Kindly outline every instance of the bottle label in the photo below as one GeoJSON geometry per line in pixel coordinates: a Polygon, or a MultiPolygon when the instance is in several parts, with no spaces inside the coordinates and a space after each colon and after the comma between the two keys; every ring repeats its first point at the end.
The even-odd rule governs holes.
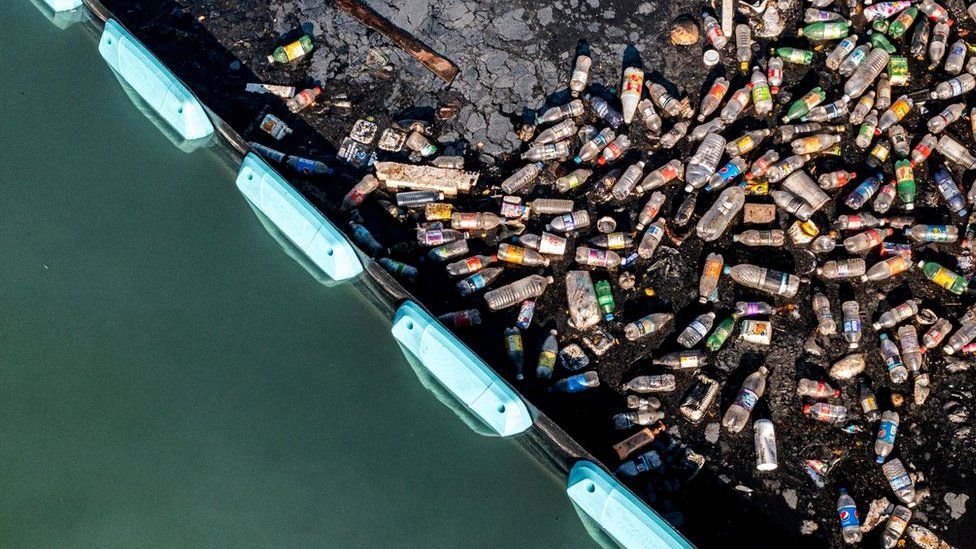
{"type": "Polygon", "coordinates": [[[479,257],[475,256],[465,260],[465,263],[469,272],[474,272],[480,270],[484,266],[479,257]]]}
{"type": "Polygon", "coordinates": [[[574,230],[576,227],[575,220],[572,214],[564,214],[561,218],[564,226],[564,230],[568,232],[574,230]]]}
{"type": "Polygon", "coordinates": [[[912,486],[912,482],[907,472],[902,469],[901,473],[896,476],[890,478],[889,481],[891,487],[896,493],[902,489],[912,486]]]}
{"type": "Polygon", "coordinates": [[[516,332],[508,335],[505,339],[507,351],[510,353],[521,353],[523,350],[523,342],[520,334],[516,332]]]}
{"type": "Polygon", "coordinates": [[[884,360],[887,370],[890,371],[903,366],[903,362],[898,355],[884,357],[884,360]]]}
{"type": "MultiPolygon", "coordinates": [[[[623,249],[626,245],[626,236],[622,233],[613,233],[607,236],[607,248],[612,249],[623,249]]],[[[651,228],[647,231],[650,232],[651,228]]]]}
{"type": "Polygon", "coordinates": [[[468,278],[468,282],[475,290],[484,288],[486,286],[486,282],[482,274],[477,274],[468,278]]]}
{"type": "Polygon", "coordinates": [[[556,354],[551,351],[544,350],[540,354],[539,358],[538,363],[539,368],[544,368],[548,370],[553,370],[556,359],[556,354]]]}
{"type": "Polygon", "coordinates": [[[861,331],[862,325],[860,320],[849,320],[844,322],[843,327],[843,331],[846,333],[855,333],[861,331]]]}
{"type": "Polygon", "coordinates": [[[303,56],[306,52],[303,45],[300,41],[295,41],[283,47],[289,61],[296,59],[303,56]]]}
{"type": "Polygon", "coordinates": [[[856,505],[846,505],[838,508],[839,517],[842,528],[857,527],[860,525],[857,513],[856,505]]]}
{"type": "Polygon", "coordinates": [[[554,255],[563,255],[565,251],[566,240],[550,233],[543,233],[539,245],[539,252],[543,254],[554,255]]]}
{"type": "Polygon", "coordinates": [[[941,267],[932,275],[931,279],[934,283],[944,288],[951,288],[955,281],[955,277],[953,273],[944,267],[941,267]]]}
{"type": "Polygon", "coordinates": [[[882,421],[878,432],[877,439],[891,445],[893,445],[895,441],[897,433],[898,425],[890,421],[882,421]]]}
{"type": "Polygon", "coordinates": [[[642,71],[630,70],[625,72],[621,95],[628,94],[635,94],[639,97],[642,91],[643,83],[643,75],[642,71]]]}
{"type": "Polygon", "coordinates": [[[740,406],[748,411],[752,410],[757,402],[759,397],[755,392],[749,389],[742,388],[739,393],[734,404],[740,406]]]}
{"type": "Polygon", "coordinates": [[[500,254],[500,259],[510,263],[523,264],[525,253],[525,249],[517,246],[507,246],[503,254],[500,254]]]}
{"type": "Polygon", "coordinates": [[[876,398],[874,395],[861,399],[860,402],[863,411],[866,413],[872,412],[878,409],[876,398]]]}

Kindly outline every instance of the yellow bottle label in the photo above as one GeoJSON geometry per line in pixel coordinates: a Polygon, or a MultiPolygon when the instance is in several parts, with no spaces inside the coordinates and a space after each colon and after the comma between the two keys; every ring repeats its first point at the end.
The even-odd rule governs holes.
{"type": "Polygon", "coordinates": [[[525,249],[517,246],[508,246],[505,250],[504,255],[500,254],[499,258],[507,262],[521,264],[523,261],[525,253],[525,249]]]}
{"type": "Polygon", "coordinates": [[[287,56],[289,61],[302,57],[306,53],[303,46],[300,41],[295,41],[283,47],[287,56]]]}
{"type": "Polygon", "coordinates": [[[950,288],[955,281],[954,276],[946,268],[942,267],[932,276],[931,280],[936,284],[944,288],[950,288]]]}

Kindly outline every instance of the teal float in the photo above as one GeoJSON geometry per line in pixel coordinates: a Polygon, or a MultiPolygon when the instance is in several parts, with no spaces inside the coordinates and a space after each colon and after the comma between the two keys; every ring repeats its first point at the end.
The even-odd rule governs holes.
{"type": "Polygon", "coordinates": [[[363,273],[363,266],[355,250],[343,234],[322,215],[313,205],[262,159],[254,153],[248,153],[244,158],[236,180],[239,190],[280,232],[318,268],[337,283],[351,279],[363,273]]]}
{"type": "Polygon", "coordinates": [[[601,467],[591,461],[579,461],[570,471],[567,486],[567,493],[594,539],[629,549],[695,549],[692,545],[665,520],[601,467]],[[591,530],[595,524],[598,532],[591,530]]]}
{"type": "Polygon", "coordinates": [[[139,97],[185,140],[190,141],[206,138],[213,134],[214,127],[201,103],[179,79],[140,42],[114,19],[108,19],[98,46],[99,53],[118,76],[137,93],[139,97]]]}
{"type": "Polygon", "coordinates": [[[503,437],[516,435],[529,429],[533,422],[527,407],[519,397],[483,360],[419,305],[412,301],[406,301],[398,309],[393,319],[392,334],[399,343],[416,358],[431,376],[472,414],[491,430],[492,434],[503,437]]]}

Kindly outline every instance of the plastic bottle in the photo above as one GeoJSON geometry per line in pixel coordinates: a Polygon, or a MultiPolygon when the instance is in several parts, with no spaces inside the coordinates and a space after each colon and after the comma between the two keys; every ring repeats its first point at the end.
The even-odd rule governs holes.
{"type": "Polygon", "coordinates": [[[880,48],[874,48],[869,52],[864,60],[857,68],[844,85],[844,99],[848,101],[860,97],[887,66],[890,58],[888,52],[880,48]]]}
{"type": "Polygon", "coordinates": [[[659,106],[665,115],[672,118],[680,116],[684,108],[681,101],[671,95],[665,87],[660,83],[648,81],[646,84],[650,95],[655,104],[659,106]]]}
{"type": "Polygon", "coordinates": [[[951,211],[960,217],[966,217],[968,214],[966,207],[966,200],[949,171],[941,166],[932,176],[937,188],[940,192],[945,200],[951,211]]]}
{"type": "Polygon", "coordinates": [[[531,267],[548,266],[550,260],[538,252],[533,250],[505,243],[499,245],[497,253],[497,259],[506,263],[531,267]]]}
{"type": "Polygon", "coordinates": [[[589,78],[589,71],[593,60],[588,55],[582,54],[577,56],[575,62],[569,85],[570,90],[573,97],[578,97],[581,92],[585,89],[589,78]]]}
{"type": "Polygon", "coordinates": [[[612,293],[611,287],[609,282],[605,280],[600,280],[595,285],[595,289],[597,301],[601,311],[604,315],[605,320],[609,321],[615,318],[614,312],[616,308],[612,293]]]}
{"type": "Polygon", "coordinates": [[[720,50],[724,49],[728,42],[728,38],[724,34],[720,25],[714,16],[707,12],[703,11],[702,13],[703,27],[707,38],[712,45],[716,50],[720,50]]]}
{"type": "Polygon", "coordinates": [[[910,151],[907,132],[902,125],[897,124],[892,126],[888,130],[888,137],[896,155],[900,157],[909,157],[910,151]]]}
{"type": "Polygon", "coordinates": [[[889,338],[887,334],[882,333],[878,335],[880,340],[879,347],[879,351],[892,383],[899,384],[905,382],[908,377],[908,372],[901,358],[897,345],[889,338]]]}
{"type": "Polygon", "coordinates": [[[781,230],[761,230],[751,229],[732,236],[733,242],[740,243],[747,246],[783,247],[785,243],[785,233],[781,230]]]}
{"type": "Polygon", "coordinates": [[[321,87],[315,87],[303,90],[291,98],[286,101],[286,105],[290,112],[295,113],[300,112],[314,103],[316,99],[320,96],[322,92],[321,87]]]}
{"type": "Polygon", "coordinates": [[[928,19],[923,19],[917,22],[911,40],[908,55],[918,61],[924,60],[932,30],[931,26],[928,19]]]}
{"type": "Polygon", "coordinates": [[[798,36],[805,37],[811,41],[826,41],[838,39],[848,36],[849,26],[846,21],[831,21],[829,22],[821,22],[813,23],[801,28],[797,32],[798,36]]]}
{"type": "Polygon", "coordinates": [[[723,271],[731,277],[733,281],[741,285],[759,290],[775,295],[779,295],[789,298],[794,296],[798,291],[800,280],[798,276],[748,264],[742,264],[724,268],[723,271]]]}
{"type": "Polygon", "coordinates": [[[504,330],[504,338],[507,357],[515,367],[516,373],[516,379],[520,380],[524,379],[524,354],[522,337],[519,329],[515,327],[509,327],[504,330]]]}
{"type": "Polygon", "coordinates": [[[671,129],[660,138],[659,143],[660,147],[665,150],[673,148],[687,133],[690,124],[687,121],[683,120],[674,124],[671,129]]]}
{"type": "Polygon", "coordinates": [[[925,161],[930,155],[937,143],[937,138],[931,134],[926,134],[916,145],[911,152],[911,161],[913,165],[917,165],[925,161]]]}
{"type": "Polygon", "coordinates": [[[899,122],[910,112],[914,105],[914,101],[906,95],[902,95],[883,113],[879,119],[878,125],[876,133],[885,131],[893,125],[899,122]]]}
{"type": "Polygon", "coordinates": [[[465,255],[469,253],[469,248],[467,240],[457,240],[434,248],[428,253],[428,257],[436,261],[445,261],[465,255]]]}
{"type": "Polygon", "coordinates": [[[902,359],[907,369],[911,374],[916,375],[920,372],[923,360],[922,353],[918,339],[917,331],[914,325],[909,324],[900,326],[897,333],[902,359]]]}
{"type": "Polygon", "coordinates": [[[883,464],[892,451],[894,446],[900,421],[899,414],[894,411],[885,411],[882,415],[875,442],[874,450],[876,455],[876,463],[883,464]]]}
{"type": "Polygon", "coordinates": [[[918,4],[918,9],[926,15],[930,20],[938,22],[949,22],[949,14],[947,10],[933,0],[923,0],[918,4]]]}
{"type": "MultiPolygon", "coordinates": [[[[636,426],[644,426],[653,424],[663,419],[664,415],[662,412],[655,410],[648,410],[644,409],[619,413],[614,415],[612,419],[615,429],[622,430],[630,429],[636,426]]],[[[628,464],[636,462],[644,457],[643,455],[634,460],[626,463],[620,467],[625,468],[628,464]]],[[[660,458],[658,458],[654,468],[661,467],[660,458]]],[[[646,454],[656,453],[652,450],[646,454]]],[[[629,470],[625,475],[629,475],[629,470]]],[[[618,473],[622,472],[619,468],[618,473]]],[[[595,374],[595,372],[589,372],[595,374]]]]}
{"type": "Polygon", "coordinates": [[[550,277],[534,274],[504,286],[495,289],[485,293],[484,298],[490,310],[496,311],[516,305],[528,299],[539,297],[554,280],[550,277]]]}
{"type": "Polygon", "coordinates": [[[887,212],[893,204],[897,195],[895,183],[890,182],[884,184],[877,192],[872,203],[873,210],[881,215],[887,212]]]}
{"type": "Polygon", "coordinates": [[[976,88],[976,76],[969,73],[965,73],[958,76],[937,84],[930,94],[931,99],[945,100],[966,94],[976,88]]]}
{"type": "Polygon", "coordinates": [[[941,242],[950,243],[958,240],[959,233],[957,227],[950,225],[915,225],[910,228],[905,228],[905,234],[912,240],[916,242],[941,242]]]}
{"type": "Polygon", "coordinates": [[[674,320],[674,315],[670,313],[652,313],[636,321],[627,324],[624,328],[625,335],[627,339],[633,341],[651,334],[655,333],[669,323],[674,320]]]}
{"type": "Polygon", "coordinates": [[[962,322],[960,327],[951,335],[942,349],[944,354],[948,355],[952,355],[959,351],[974,339],[976,339],[976,319],[969,319],[962,322]]]}
{"type": "Polygon", "coordinates": [[[748,422],[752,411],[759,398],[761,398],[765,390],[768,371],[765,366],[761,366],[758,371],[751,374],[745,379],[736,399],[726,412],[723,418],[723,426],[732,433],[739,433],[748,422]]]}
{"type": "Polygon", "coordinates": [[[295,41],[283,46],[277,47],[267,59],[269,63],[280,63],[285,64],[300,58],[311,52],[314,48],[312,38],[306,35],[303,35],[295,41]]]}
{"type": "Polygon", "coordinates": [[[536,376],[540,379],[550,379],[555,366],[555,362],[557,357],[558,349],[557,331],[553,329],[545,339],[541,348],[536,369],[536,376]]]}
{"type": "Polygon", "coordinates": [[[348,211],[357,207],[362,204],[366,197],[373,192],[379,187],[379,181],[373,174],[367,174],[347,193],[343,199],[340,211],[348,211]]]}
{"type": "Polygon", "coordinates": [[[868,379],[864,377],[859,377],[858,381],[859,393],[859,402],[863,412],[868,420],[872,422],[876,421],[881,417],[881,413],[877,404],[876,396],[871,387],[868,379]]]}
{"type": "Polygon", "coordinates": [[[639,161],[627,168],[616,182],[611,191],[614,198],[622,201],[630,195],[643,175],[643,169],[645,165],[645,161],[639,161]]]}
{"type": "Polygon", "coordinates": [[[531,161],[544,162],[554,160],[565,160],[570,154],[568,141],[553,143],[542,145],[535,145],[524,152],[521,156],[522,159],[531,161]]]}
{"type": "Polygon", "coordinates": [[[532,213],[539,215],[561,215],[573,212],[574,204],[573,200],[567,199],[545,198],[536,198],[536,199],[524,205],[529,208],[532,213]]]}
{"type": "Polygon", "coordinates": [[[655,135],[659,134],[661,130],[663,122],[654,105],[653,101],[647,99],[643,99],[638,102],[636,111],[648,130],[655,135]]]}
{"type": "Polygon", "coordinates": [[[841,63],[838,71],[842,77],[850,77],[864,62],[872,47],[868,44],[862,44],[854,49],[841,63]]]}
{"type": "Polygon", "coordinates": [[[598,96],[587,94],[583,97],[590,105],[595,114],[596,114],[614,129],[617,129],[623,122],[623,115],[609,104],[606,100],[598,96]]]}
{"type": "Polygon", "coordinates": [[[666,199],[666,195],[660,192],[656,191],[650,197],[638,214],[637,222],[635,226],[635,230],[640,231],[646,226],[654,220],[657,216],[666,199]]]}
{"type": "Polygon", "coordinates": [[[819,85],[797,100],[790,106],[786,114],[781,120],[785,123],[800,118],[808,114],[810,110],[824,101],[827,95],[819,85]]]}
{"type": "Polygon", "coordinates": [[[856,215],[846,214],[838,216],[834,223],[835,227],[840,230],[846,230],[850,231],[859,230],[866,228],[871,228],[884,225],[886,221],[878,218],[869,213],[861,213],[856,215]]]}
{"type": "Polygon", "coordinates": [[[791,146],[794,154],[800,155],[807,154],[814,154],[824,150],[840,142],[842,136],[830,134],[816,134],[816,135],[804,137],[791,142],[791,146]]]}
{"type": "Polygon", "coordinates": [[[745,190],[743,186],[737,185],[723,190],[715,202],[701,218],[696,228],[696,234],[705,241],[713,241],[721,237],[734,217],[739,213],[745,203],[745,190]]]}
{"type": "Polygon", "coordinates": [[[819,122],[823,122],[840,118],[847,116],[849,112],[849,101],[843,99],[824,105],[820,105],[811,109],[805,116],[801,117],[801,121],[819,122]]]}
{"type": "Polygon", "coordinates": [[[502,190],[507,194],[514,194],[526,192],[534,181],[537,179],[543,167],[542,162],[533,162],[524,166],[504,180],[501,184],[502,190]]]}
{"type": "Polygon", "coordinates": [[[835,362],[831,367],[829,371],[829,376],[833,379],[841,381],[846,381],[852,379],[862,373],[866,366],[864,355],[860,353],[854,353],[843,357],[835,362]]]}
{"type": "Polygon", "coordinates": [[[497,258],[495,256],[475,255],[460,261],[448,264],[445,268],[450,276],[465,276],[479,271],[491,264],[495,262],[497,258]]]}
{"type": "Polygon", "coordinates": [[[687,350],[685,351],[679,351],[653,358],[651,363],[656,366],[661,366],[673,370],[686,370],[697,369],[707,364],[708,356],[703,350],[687,350]]]}
{"type": "Polygon", "coordinates": [[[547,225],[547,230],[565,233],[571,232],[589,226],[591,221],[587,210],[579,210],[556,217],[547,225]]]}
{"type": "Polygon", "coordinates": [[[966,291],[968,287],[968,283],[967,279],[935,262],[919,261],[917,265],[924,275],[927,278],[939,286],[955,294],[960,295],[966,291]]]}
{"type": "Polygon", "coordinates": [[[842,487],[840,493],[837,504],[837,510],[842,530],[843,540],[848,544],[860,543],[862,537],[856,504],[852,497],[848,494],[846,489],[842,487]]]}
{"type": "Polygon", "coordinates": [[[750,25],[740,23],[735,26],[736,58],[740,65],[740,70],[745,73],[752,59],[752,53],[753,41],[750,25]]]}
{"type": "Polygon", "coordinates": [[[646,375],[636,377],[623,385],[623,389],[629,391],[642,394],[666,392],[674,391],[676,387],[676,377],[672,374],[659,374],[655,375],[646,375]]]}
{"type": "Polygon", "coordinates": [[[706,191],[714,191],[723,188],[741,175],[749,164],[741,157],[734,157],[724,166],[715,173],[711,177],[704,187],[706,191]]]}
{"type": "Polygon", "coordinates": [[[699,301],[703,304],[715,296],[720,276],[723,272],[724,258],[720,255],[716,253],[710,253],[706,258],[703,266],[703,270],[699,282],[699,301]]]}
{"type": "Polygon", "coordinates": [[[847,341],[849,349],[858,349],[862,334],[862,328],[860,315],[859,304],[856,300],[849,300],[842,303],[843,319],[843,333],[845,341],[847,341]]]}
{"type": "Polygon", "coordinates": [[[772,165],[779,160],[779,153],[774,150],[769,150],[755,160],[746,176],[747,181],[764,176],[772,165]]]}
{"type": "Polygon", "coordinates": [[[735,91],[729,99],[726,105],[722,110],[720,114],[721,118],[726,124],[730,124],[736,120],[739,116],[751,102],[751,91],[748,85],[735,91]]]}
{"type": "Polygon", "coordinates": [[[685,170],[686,192],[703,187],[708,180],[715,171],[724,151],[726,144],[725,138],[718,134],[709,134],[702,142],[693,156],[689,160],[685,170]]]}
{"type": "Polygon", "coordinates": [[[460,295],[467,296],[479,290],[484,288],[499,278],[504,271],[504,268],[487,268],[479,271],[458,282],[457,287],[460,295]]]}
{"type": "Polygon", "coordinates": [[[598,387],[600,383],[597,372],[593,371],[588,371],[558,380],[553,387],[555,391],[566,393],[575,393],[598,387]]]}
{"type": "Polygon", "coordinates": [[[913,169],[910,161],[903,159],[895,162],[896,185],[896,189],[898,196],[901,200],[905,209],[909,211],[914,210],[914,203],[917,192],[913,169]]]}
{"type": "Polygon", "coordinates": [[[877,130],[878,118],[876,111],[872,110],[868,114],[864,119],[862,124],[860,125],[857,136],[855,139],[855,145],[862,150],[867,149],[871,144],[875,136],[877,130]]]}
{"type": "Polygon", "coordinates": [[[618,267],[622,260],[619,254],[608,250],[602,250],[581,246],[576,248],[575,255],[576,262],[582,265],[610,269],[614,269],[618,267]]]}
{"type": "Polygon", "coordinates": [[[976,158],[960,143],[948,135],[942,135],[939,140],[936,146],[936,150],[942,154],[947,159],[954,163],[958,164],[967,170],[976,169],[976,158]]]}
{"type": "Polygon", "coordinates": [[[840,390],[832,386],[825,381],[812,380],[803,378],[799,380],[796,391],[798,396],[815,398],[819,399],[832,398],[836,398],[840,396],[840,390]]]}
{"type": "Polygon", "coordinates": [[[929,44],[928,53],[930,64],[930,70],[939,64],[945,55],[947,39],[950,28],[949,24],[945,22],[940,22],[935,24],[929,44]]]}
{"type": "Polygon", "coordinates": [[[761,129],[748,132],[737,138],[727,143],[725,150],[726,154],[733,157],[744,155],[755,149],[765,138],[771,134],[771,131],[767,129],[761,129]]]}
{"type": "Polygon", "coordinates": [[[883,549],[892,549],[897,546],[899,541],[904,534],[912,517],[912,511],[903,505],[898,505],[892,510],[881,536],[881,545],[883,549]]]}
{"type": "Polygon", "coordinates": [[[793,215],[802,221],[807,221],[813,215],[814,211],[808,203],[799,197],[788,191],[776,190],[769,193],[777,206],[789,214],[793,215]]]}
{"type": "Polygon", "coordinates": [[[772,110],[773,104],[768,81],[766,75],[758,67],[754,67],[751,79],[752,95],[752,100],[755,107],[756,114],[760,116],[765,116],[772,110]]]}
{"type": "Polygon", "coordinates": [[[601,248],[616,250],[627,248],[632,246],[634,240],[632,236],[628,234],[620,232],[613,232],[615,233],[600,234],[593,237],[589,240],[589,243],[601,248]]]}
{"type": "Polygon", "coordinates": [[[703,99],[699,110],[699,114],[697,118],[699,122],[703,121],[714,112],[720,105],[729,88],[729,80],[719,75],[712,84],[708,92],[703,99]]]}
{"type": "Polygon", "coordinates": [[[943,70],[950,75],[958,75],[961,71],[964,65],[967,48],[965,41],[960,39],[950,45],[943,70]]]}
{"type": "Polygon", "coordinates": [[[889,482],[890,486],[899,500],[909,507],[914,507],[916,494],[913,482],[900,459],[894,458],[883,465],[882,469],[889,482]]]}
{"type": "Polygon", "coordinates": [[[627,134],[622,134],[617,136],[614,140],[603,149],[596,163],[602,166],[619,159],[630,147],[632,143],[627,134]]]}
{"type": "Polygon", "coordinates": [[[855,106],[851,111],[849,118],[849,123],[856,125],[860,125],[864,120],[867,114],[871,112],[875,105],[875,100],[876,94],[873,90],[861,96],[855,106]]]}
{"type": "Polygon", "coordinates": [[[536,124],[540,125],[558,122],[566,118],[573,118],[581,116],[584,111],[584,105],[582,100],[574,99],[568,103],[552,107],[548,109],[540,115],[536,115],[536,124]]]}
{"type": "Polygon", "coordinates": [[[637,109],[637,105],[640,100],[643,89],[644,81],[644,71],[636,67],[629,67],[624,70],[623,81],[621,85],[620,98],[624,123],[631,124],[637,109]]]}
{"type": "Polygon", "coordinates": [[[660,219],[648,227],[638,246],[637,255],[644,259],[650,259],[653,255],[664,236],[666,219],[660,219]]]}
{"type": "Polygon", "coordinates": [[[813,296],[812,304],[818,323],[818,331],[821,335],[828,336],[836,333],[836,323],[831,311],[830,302],[828,298],[821,292],[816,292],[813,296]]]}
{"type": "Polygon", "coordinates": [[[842,405],[837,405],[824,402],[803,404],[802,412],[809,417],[818,421],[829,423],[838,424],[845,422],[847,418],[848,412],[847,408],[842,405]]]}
{"type": "Polygon", "coordinates": [[[899,254],[888,258],[871,266],[861,278],[861,282],[868,281],[876,282],[889,279],[906,271],[911,267],[911,263],[903,256],[899,254]]]}
{"type": "Polygon", "coordinates": [[[698,344],[712,328],[716,314],[713,311],[699,315],[681,332],[677,339],[678,343],[686,348],[690,348],[698,344]]]}
{"type": "Polygon", "coordinates": [[[578,153],[574,159],[574,163],[579,164],[591,161],[597,157],[600,153],[609,143],[613,141],[616,135],[612,128],[608,127],[602,130],[595,136],[582,145],[578,153]]]}
{"type": "Polygon", "coordinates": [[[770,167],[767,173],[767,180],[772,184],[777,183],[803,167],[812,157],[811,155],[794,155],[782,160],[770,167]]]}
{"type": "Polygon", "coordinates": [[[579,168],[557,179],[554,186],[558,192],[564,193],[584,185],[588,179],[593,174],[592,170],[579,168]]]}
{"type": "Polygon", "coordinates": [[[863,232],[845,239],[843,243],[846,250],[852,254],[858,254],[869,250],[881,244],[887,236],[893,235],[893,230],[889,229],[870,229],[863,232]]]}
{"type": "Polygon", "coordinates": [[[855,48],[859,37],[855,34],[846,37],[837,44],[827,57],[825,61],[825,65],[829,70],[836,71],[839,69],[842,62],[855,48]]]}

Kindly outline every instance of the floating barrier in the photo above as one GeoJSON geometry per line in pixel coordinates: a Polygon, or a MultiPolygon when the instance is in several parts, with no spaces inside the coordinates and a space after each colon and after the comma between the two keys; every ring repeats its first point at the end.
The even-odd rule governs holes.
{"type": "Polygon", "coordinates": [[[116,74],[127,84],[175,130],[183,139],[194,140],[206,138],[213,134],[214,127],[199,101],[179,79],[143,45],[114,19],[110,19],[106,22],[98,47],[99,52],[116,74]]]}
{"type": "Polygon", "coordinates": [[[398,309],[393,320],[392,332],[395,339],[420,362],[431,375],[475,416],[491,429],[492,434],[504,437],[520,434],[530,428],[533,422],[526,405],[510,387],[479,357],[438,321],[413,301],[406,301],[398,309]]]}
{"type": "Polygon", "coordinates": [[[568,475],[567,492],[589,532],[597,541],[626,548],[667,549],[693,549],[694,547],[665,520],[601,467],[591,461],[580,461],[575,464],[568,475]]]}
{"type": "Polygon", "coordinates": [[[352,246],[342,233],[323,216],[313,205],[262,159],[253,153],[248,153],[244,159],[236,181],[238,187],[247,199],[262,213],[317,267],[335,281],[340,282],[354,278],[363,272],[363,266],[352,246]]]}

